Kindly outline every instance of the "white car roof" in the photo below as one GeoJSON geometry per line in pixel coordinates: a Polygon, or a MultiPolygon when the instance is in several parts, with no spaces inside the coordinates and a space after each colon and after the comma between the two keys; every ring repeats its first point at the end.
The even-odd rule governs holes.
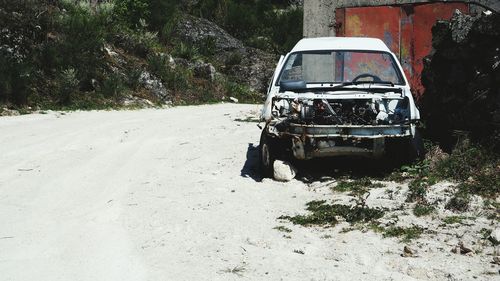
{"type": "Polygon", "coordinates": [[[299,41],[292,50],[291,52],[309,51],[318,50],[365,50],[391,52],[382,40],[376,38],[360,37],[320,37],[316,38],[306,38],[299,41]]]}

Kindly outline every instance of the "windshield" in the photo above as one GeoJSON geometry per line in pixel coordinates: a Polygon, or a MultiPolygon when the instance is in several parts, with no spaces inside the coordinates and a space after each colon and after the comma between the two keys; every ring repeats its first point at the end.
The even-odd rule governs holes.
{"type": "Polygon", "coordinates": [[[304,81],[308,84],[315,83],[333,83],[356,82],[366,81],[381,82],[404,85],[404,81],[398,69],[392,56],[388,53],[384,52],[362,51],[309,51],[307,52],[299,52],[291,54],[285,63],[279,79],[278,84],[283,81],[304,81]]]}

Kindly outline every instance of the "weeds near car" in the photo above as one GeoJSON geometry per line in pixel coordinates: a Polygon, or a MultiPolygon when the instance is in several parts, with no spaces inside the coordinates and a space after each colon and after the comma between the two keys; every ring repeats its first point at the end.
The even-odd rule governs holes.
{"type": "Polygon", "coordinates": [[[284,226],[275,226],[277,227],[272,228],[281,232],[289,233],[293,231],[292,230],[284,226]]]}
{"type": "Polygon", "coordinates": [[[235,274],[239,276],[239,277],[243,276],[243,274],[246,270],[247,269],[243,266],[234,266],[236,267],[225,269],[227,270],[223,270],[223,272],[228,273],[235,274]]]}
{"type": "Polygon", "coordinates": [[[338,222],[338,218],[342,217],[346,221],[352,224],[359,222],[369,222],[373,220],[381,218],[384,214],[384,210],[369,208],[365,206],[351,206],[336,204],[326,204],[326,201],[322,200],[323,201],[312,201],[306,204],[307,206],[307,210],[311,213],[306,215],[288,216],[282,216],[277,219],[285,219],[290,221],[295,224],[307,226],[315,225],[330,226],[336,225],[338,222]]]}
{"type": "Polygon", "coordinates": [[[413,210],[413,214],[418,217],[425,216],[435,212],[435,207],[431,205],[424,203],[417,203],[414,208],[413,210]]]}
{"type": "Polygon", "coordinates": [[[370,189],[375,188],[379,188],[384,187],[384,185],[380,183],[376,183],[372,182],[369,178],[360,178],[362,179],[358,179],[351,181],[346,181],[344,180],[339,182],[335,185],[331,187],[332,191],[334,191],[345,192],[350,191],[350,195],[357,196],[359,196],[365,193],[370,189]]]}
{"type": "Polygon", "coordinates": [[[238,118],[234,119],[234,121],[239,122],[253,122],[257,123],[261,121],[257,118],[248,116],[249,117],[244,118],[244,119],[242,118],[238,118]]]}
{"type": "Polygon", "coordinates": [[[463,221],[464,220],[468,218],[464,216],[449,216],[445,218],[444,217],[443,222],[446,224],[461,224],[463,221]]]}
{"type": "Polygon", "coordinates": [[[424,232],[422,228],[417,226],[407,227],[409,228],[399,227],[390,227],[384,230],[383,235],[385,237],[401,237],[402,242],[408,242],[414,239],[416,239],[420,237],[423,232],[424,232]]]}

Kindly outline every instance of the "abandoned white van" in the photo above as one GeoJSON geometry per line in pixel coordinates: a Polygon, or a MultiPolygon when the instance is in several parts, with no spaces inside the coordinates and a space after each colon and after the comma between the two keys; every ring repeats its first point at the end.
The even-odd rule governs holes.
{"type": "Polygon", "coordinates": [[[261,118],[266,124],[262,132],[260,142],[260,163],[265,176],[272,176],[274,159],[294,159],[305,160],[319,157],[352,156],[381,157],[388,152],[397,153],[404,157],[418,157],[423,153],[423,146],[415,126],[421,117],[410,91],[410,87],[398,59],[380,39],[371,38],[328,37],[303,39],[285,56],[280,59],[269,87],[261,118]]]}

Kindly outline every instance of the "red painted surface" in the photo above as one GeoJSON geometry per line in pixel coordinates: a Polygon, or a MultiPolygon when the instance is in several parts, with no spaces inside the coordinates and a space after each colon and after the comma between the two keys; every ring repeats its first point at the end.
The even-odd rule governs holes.
{"type": "Polygon", "coordinates": [[[391,50],[398,56],[409,81],[414,95],[418,98],[423,94],[424,89],[421,83],[421,74],[423,67],[423,58],[429,54],[432,48],[432,38],[431,29],[437,20],[452,18],[451,17],[456,8],[465,13],[469,13],[468,5],[463,3],[429,3],[427,4],[418,4],[399,6],[390,6],[345,8],[336,10],[336,20],[337,22],[335,26],[337,36],[352,36],[373,37],[382,39],[391,50]]]}

